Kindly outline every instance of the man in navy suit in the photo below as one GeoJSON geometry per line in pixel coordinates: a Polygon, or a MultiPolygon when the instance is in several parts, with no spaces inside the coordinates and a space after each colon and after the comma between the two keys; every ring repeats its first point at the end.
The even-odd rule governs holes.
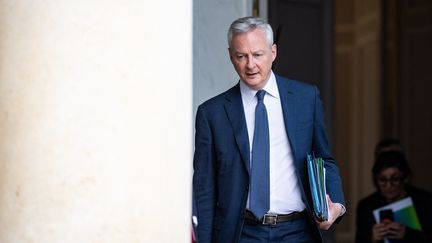
{"type": "Polygon", "coordinates": [[[323,109],[318,90],[315,86],[284,78],[273,73],[271,67],[277,52],[271,27],[266,21],[253,17],[246,17],[233,21],[228,32],[229,56],[240,79],[239,83],[227,91],[205,102],[199,106],[196,117],[196,125],[193,184],[197,221],[197,243],[221,242],[225,243],[242,242],[322,242],[319,229],[326,230],[345,213],[344,200],[339,172],[329,147],[324,126],[323,109]],[[313,207],[307,172],[306,154],[313,153],[325,160],[326,180],[329,208],[329,220],[321,222],[315,219],[312,211],[313,207]],[[254,146],[259,133],[266,139],[259,138],[264,148],[254,146]],[[255,194],[256,189],[265,196],[258,204],[255,194]],[[265,163],[258,165],[254,157],[264,157],[265,163]],[[257,172],[255,168],[267,168],[257,172]],[[256,213],[264,209],[265,214],[256,213]],[[260,203],[260,210],[255,209],[260,203]]]}

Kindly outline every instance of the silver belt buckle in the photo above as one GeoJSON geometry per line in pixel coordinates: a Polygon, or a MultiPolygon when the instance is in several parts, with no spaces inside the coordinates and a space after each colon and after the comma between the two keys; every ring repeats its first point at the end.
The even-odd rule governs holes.
{"type": "Polygon", "coordinates": [[[263,216],[262,223],[264,225],[275,225],[277,224],[277,220],[278,216],[277,214],[266,214],[263,216]]]}

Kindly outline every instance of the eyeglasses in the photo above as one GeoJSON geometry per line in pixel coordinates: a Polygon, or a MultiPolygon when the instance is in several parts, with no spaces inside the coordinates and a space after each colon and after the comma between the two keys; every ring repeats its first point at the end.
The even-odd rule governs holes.
{"type": "Polygon", "coordinates": [[[403,176],[393,176],[389,178],[383,177],[379,177],[377,178],[377,182],[379,186],[384,186],[388,183],[393,186],[397,186],[401,184],[401,182],[406,178],[403,176]]]}

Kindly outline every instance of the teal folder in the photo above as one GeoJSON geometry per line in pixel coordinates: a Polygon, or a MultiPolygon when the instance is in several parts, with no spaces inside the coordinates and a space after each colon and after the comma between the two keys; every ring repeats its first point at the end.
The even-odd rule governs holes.
{"type": "Polygon", "coordinates": [[[312,194],[313,208],[315,217],[320,221],[328,221],[328,206],[326,198],[325,170],[324,165],[325,161],[321,158],[316,158],[314,154],[307,154],[307,160],[308,172],[311,194],[312,194]]]}

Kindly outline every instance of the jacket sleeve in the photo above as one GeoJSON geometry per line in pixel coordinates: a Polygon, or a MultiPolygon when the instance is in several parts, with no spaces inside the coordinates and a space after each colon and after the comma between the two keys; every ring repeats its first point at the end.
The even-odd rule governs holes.
{"type": "Polygon", "coordinates": [[[213,145],[211,128],[202,105],[198,109],[196,117],[195,145],[195,149],[193,165],[194,169],[193,178],[193,192],[198,223],[197,228],[197,242],[202,243],[210,243],[212,240],[212,232],[215,206],[216,204],[215,166],[215,158],[213,145]]]}
{"type": "Polygon", "coordinates": [[[317,156],[322,157],[325,162],[326,176],[326,187],[327,193],[332,201],[333,202],[340,203],[346,207],[343,193],[342,184],[340,176],[339,171],[334,158],[330,149],[325,128],[324,116],[323,107],[317,87],[315,87],[315,101],[314,116],[313,149],[317,156]]]}

